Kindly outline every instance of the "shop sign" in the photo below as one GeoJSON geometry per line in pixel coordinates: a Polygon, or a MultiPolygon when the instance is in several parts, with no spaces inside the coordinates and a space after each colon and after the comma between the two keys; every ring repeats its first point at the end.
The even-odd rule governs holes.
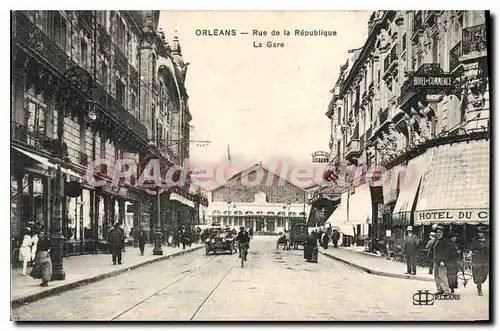
{"type": "Polygon", "coordinates": [[[423,222],[427,221],[439,223],[440,221],[447,222],[459,221],[476,220],[485,220],[485,221],[489,219],[489,209],[465,209],[463,210],[441,210],[423,211],[415,212],[414,216],[416,221],[423,222]]]}
{"type": "Polygon", "coordinates": [[[414,76],[413,79],[413,86],[420,87],[436,87],[443,86],[448,87],[453,85],[452,78],[451,76],[414,76]]]}
{"type": "Polygon", "coordinates": [[[328,163],[329,161],[329,153],[324,151],[318,151],[311,154],[313,163],[328,163]]]}

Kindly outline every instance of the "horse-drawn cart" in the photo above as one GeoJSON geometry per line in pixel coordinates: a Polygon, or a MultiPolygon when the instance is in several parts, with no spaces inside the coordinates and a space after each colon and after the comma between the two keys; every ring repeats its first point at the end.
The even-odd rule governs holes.
{"type": "Polygon", "coordinates": [[[293,248],[294,249],[298,249],[300,245],[304,246],[308,236],[308,227],[306,223],[300,223],[296,222],[298,223],[293,223],[291,224],[290,233],[290,242],[289,246],[293,248]]]}

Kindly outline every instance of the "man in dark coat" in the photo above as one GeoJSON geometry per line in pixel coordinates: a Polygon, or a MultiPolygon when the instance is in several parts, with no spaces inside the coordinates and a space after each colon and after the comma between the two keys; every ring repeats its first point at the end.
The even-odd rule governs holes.
{"type": "Polygon", "coordinates": [[[416,273],[417,257],[419,241],[418,237],[413,233],[413,227],[408,225],[407,230],[407,236],[404,242],[403,246],[403,250],[406,258],[407,266],[407,271],[405,274],[415,275],[416,273]]]}
{"type": "Polygon", "coordinates": [[[334,246],[334,248],[337,248],[339,239],[340,237],[340,233],[336,228],[334,231],[333,229],[332,236],[332,242],[334,246]]]}
{"type": "Polygon", "coordinates": [[[310,262],[312,257],[314,248],[317,246],[317,239],[315,233],[316,232],[311,232],[307,238],[304,247],[304,259],[305,259],[309,262],[310,262]]]}
{"type": "Polygon", "coordinates": [[[458,277],[457,277],[459,266],[459,260],[461,260],[461,253],[458,248],[457,243],[456,245],[457,234],[453,233],[449,233],[450,243],[450,259],[447,265],[447,272],[448,282],[451,293],[454,293],[454,289],[458,289],[458,277]]]}
{"type": "Polygon", "coordinates": [[[486,281],[489,271],[489,243],[486,239],[485,233],[481,232],[478,232],[477,237],[472,243],[470,248],[472,252],[472,270],[474,283],[476,284],[479,296],[483,296],[482,288],[482,284],[486,281]]]}
{"type": "Polygon", "coordinates": [[[441,294],[449,292],[449,285],[447,273],[447,266],[452,258],[452,250],[450,242],[448,238],[444,237],[444,229],[439,225],[436,229],[436,239],[433,246],[434,275],[435,280],[437,289],[437,294],[441,294]]]}
{"type": "Polygon", "coordinates": [[[145,245],[147,241],[147,235],[143,228],[141,227],[140,227],[138,235],[139,245],[141,256],[145,255],[144,254],[144,251],[145,245]]]}
{"type": "Polygon", "coordinates": [[[426,246],[427,253],[427,257],[429,260],[429,274],[432,275],[434,267],[433,262],[433,253],[432,248],[436,239],[436,235],[435,232],[431,232],[430,234],[430,238],[426,246]]]}
{"type": "Polygon", "coordinates": [[[118,223],[115,223],[108,236],[109,244],[112,255],[113,266],[118,262],[118,264],[122,264],[122,249],[124,249],[125,244],[124,231],[120,228],[118,223]]]}

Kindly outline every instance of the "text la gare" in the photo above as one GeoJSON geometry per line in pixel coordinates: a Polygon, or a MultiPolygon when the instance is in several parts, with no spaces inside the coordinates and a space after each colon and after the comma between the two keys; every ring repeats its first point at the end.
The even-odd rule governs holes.
{"type": "MultiPolygon", "coordinates": [[[[268,48],[282,48],[284,47],[284,43],[280,42],[276,42],[268,41],[264,45],[268,48]]],[[[253,47],[256,48],[260,48],[264,47],[263,43],[262,42],[254,41],[253,43],[253,47]]]]}

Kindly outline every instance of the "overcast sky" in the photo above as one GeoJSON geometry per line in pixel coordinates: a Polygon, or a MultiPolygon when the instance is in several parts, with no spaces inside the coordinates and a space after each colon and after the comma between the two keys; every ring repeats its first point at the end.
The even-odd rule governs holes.
{"type": "Polygon", "coordinates": [[[191,146],[191,158],[194,163],[214,163],[227,158],[227,145],[229,144],[233,161],[246,163],[262,161],[265,165],[270,158],[286,159],[292,162],[311,163],[311,152],[322,150],[328,151],[329,123],[325,115],[331,96],[330,92],[338,76],[340,66],[346,62],[348,50],[362,46],[367,36],[367,22],[371,12],[366,11],[296,12],[204,12],[168,11],[160,14],[160,26],[171,43],[175,29],[181,43],[184,60],[190,63],[186,81],[193,126],[192,139],[212,141],[208,147],[191,146]],[[196,30],[236,29],[238,36],[196,36],[196,30]],[[296,29],[336,31],[337,36],[294,36],[296,29]],[[285,47],[272,49],[264,46],[267,41],[283,42],[285,47]],[[266,30],[269,36],[252,36],[252,29],[266,30]],[[270,36],[273,29],[280,30],[280,36],[270,36]],[[292,36],[283,36],[283,29],[290,29],[292,36]],[[263,48],[252,47],[254,42],[262,42],[263,48]],[[245,36],[239,32],[249,32],[245,36]]]}

